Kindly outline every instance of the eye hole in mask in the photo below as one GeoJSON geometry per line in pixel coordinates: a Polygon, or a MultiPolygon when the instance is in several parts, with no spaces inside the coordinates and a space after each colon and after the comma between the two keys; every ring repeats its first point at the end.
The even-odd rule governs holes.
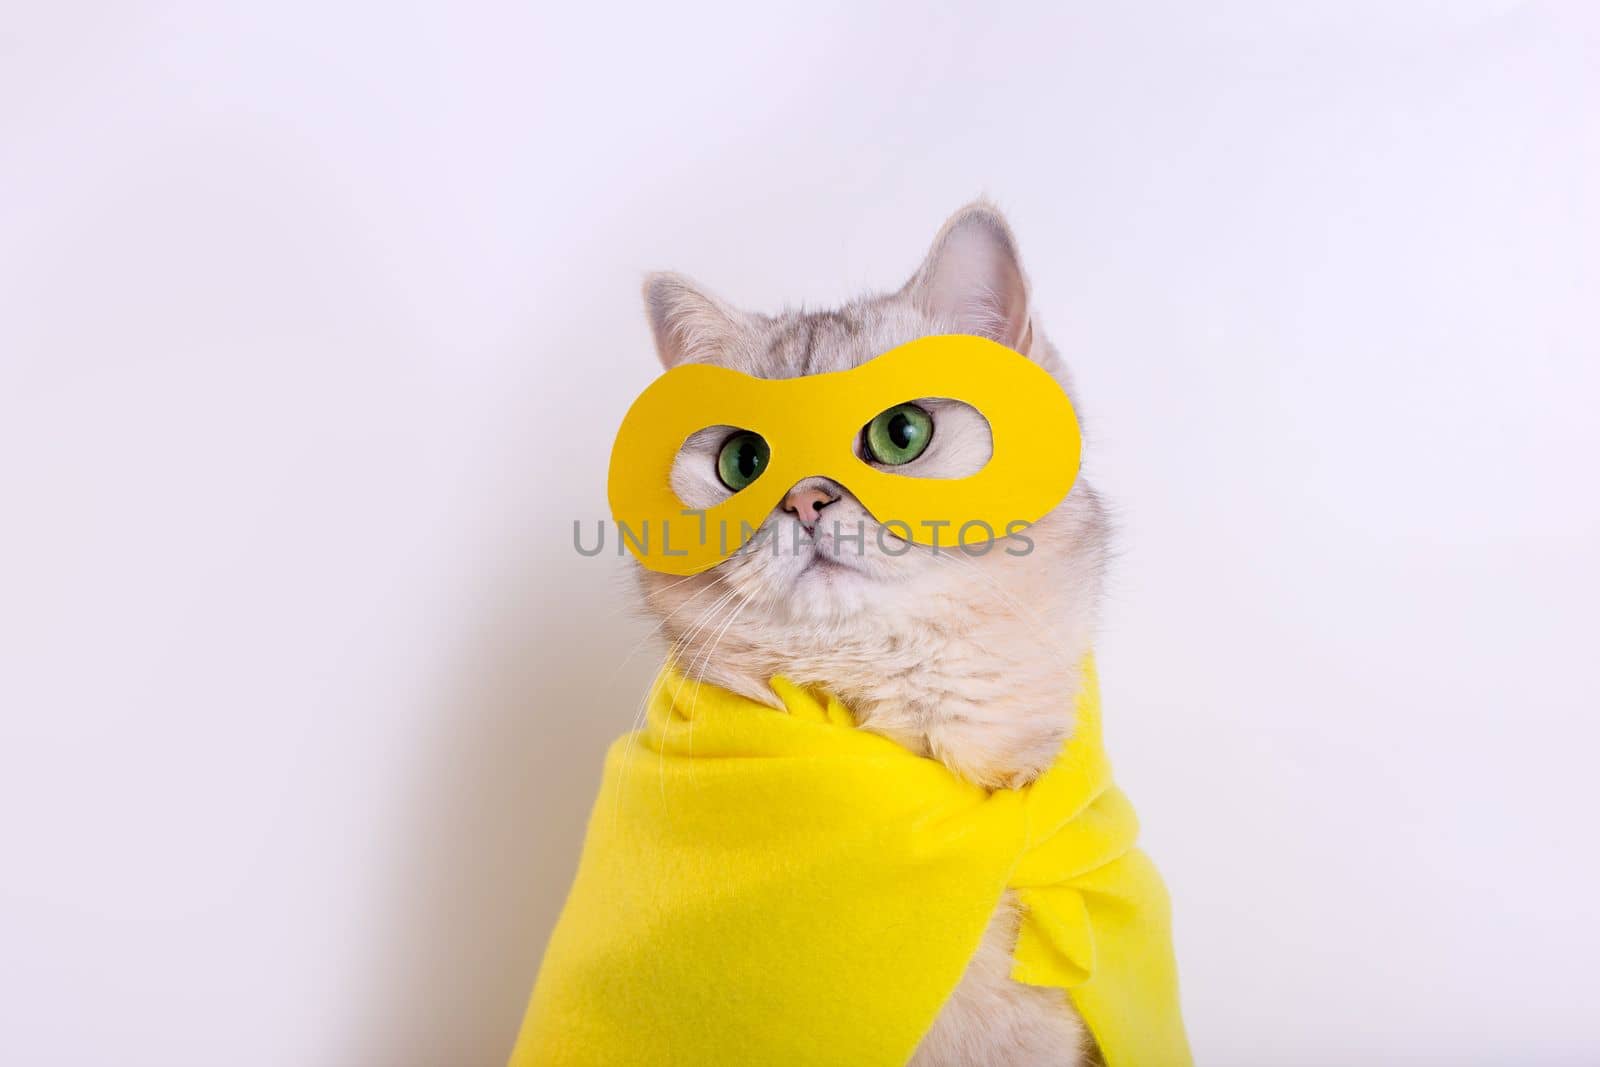
{"type": "Polygon", "coordinates": [[[703,571],[735,552],[752,537],[789,487],[809,476],[827,477],[846,487],[880,524],[918,544],[951,546],[956,532],[974,524],[1001,536],[1040,519],[1068,494],[1077,474],[1081,449],[1078,424],[1066,393],[1046,370],[1026,357],[985,338],[946,334],[913,341],[849,370],[791,379],[758,379],[729,369],[701,364],[684,365],[666,372],[641,394],[624,419],[611,454],[609,493],[614,520],[632,534],[622,539],[644,567],[684,576],[703,571]],[[921,469],[936,436],[937,421],[946,406],[968,408],[988,426],[991,454],[973,471],[954,474],[921,469]],[[732,495],[708,507],[695,509],[673,491],[673,461],[690,436],[716,426],[733,428],[716,448],[715,476],[732,495]],[[943,398],[908,402],[907,397],[943,398]]]}
{"type": "Polygon", "coordinates": [[[915,403],[902,403],[881,413],[862,429],[862,447],[864,455],[872,461],[888,466],[898,466],[915,460],[925,452],[933,437],[934,423],[932,415],[915,403]]]}
{"type": "Polygon", "coordinates": [[[755,482],[765,470],[771,455],[770,448],[761,436],[752,432],[741,430],[729,437],[719,450],[716,462],[718,476],[724,486],[734,492],[738,492],[755,482]]]}

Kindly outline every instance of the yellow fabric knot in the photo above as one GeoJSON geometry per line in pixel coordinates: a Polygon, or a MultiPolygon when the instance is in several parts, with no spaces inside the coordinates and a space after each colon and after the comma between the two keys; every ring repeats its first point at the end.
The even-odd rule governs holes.
{"type": "Polygon", "coordinates": [[[857,730],[849,710],[831,695],[773,679],[782,711],[666,671],[653,686],[646,728],[612,746],[574,885],[546,953],[511,1064],[892,1064],[905,1063],[959,980],[1005,890],[1014,890],[1023,907],[1012,977],[1065,991],[1095,1036],[1108,1067],[1187,1067],[1191,1062],[1179,1011],[1166,894],[1156,870],[1134,845],[1138,827],[1132,808],[1113,783],[1101,742],[1098,691],[1092,663],[1086,663],[1072,738],[1047,772],[1025,789],[987,791],[875,734],[857,730]]]}

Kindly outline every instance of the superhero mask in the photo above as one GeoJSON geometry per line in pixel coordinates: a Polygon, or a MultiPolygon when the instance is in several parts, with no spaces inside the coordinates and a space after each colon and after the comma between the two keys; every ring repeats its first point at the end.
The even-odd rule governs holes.
{"type": "Polygon", "coordinates": [[[790,379],[759,379],[730,369],[700,364],[681,365],[663,374],[634,401],[617,434],[609,466],[609,498],[614,520],[632,536],[622,538],[642,565],[667,574],[689,575],[708,569],[741,549],[795,483],[812,476],[823,476],[847,488],[875,518],[902,539],[925,545],[950,546],[951,533],[982,526],[986,539],[1036,521],[1067,497],[1079,469],[1082,436],[1070,400],[1052,374],[1028,358],[987,338],[944,334],[909,342],[848,370],[790,379]],[[989,423],[993,453],[981,470],[962,478],[916,477],[912,466],[874,465],[857,454],[858,441],[880,442],[888,449],[926,439],[934,429],[912,402],[935,397],[960,401],[976,409],[989,423]],[[718,424],[737,428],[734,463],[721,475],[733,494],[704,511],[690,508],[670,487],[673,461],[691,434],[718,424]]]}

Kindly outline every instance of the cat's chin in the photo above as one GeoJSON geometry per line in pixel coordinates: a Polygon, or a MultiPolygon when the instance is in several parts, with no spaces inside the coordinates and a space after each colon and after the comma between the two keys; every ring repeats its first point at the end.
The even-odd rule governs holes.
{"type": "Polygon", "coordinates": [[[860,563],[843,560],[823,552],[812,554],[784,579],[785,591],[781,595],[787,614],[796,621],[810,624],[823,623],[837,624],[844,620],[858,618],[872,606],[872,590],[881,584],[881,580],[860,563]]]}
{"type": "Polygon", "coordinates": [[[871,579],[861,568],[819,552],[812,555],[791,578],[791,586],[796,593],[806,591],[820,597],[828,596],[832,592],[852,588],[871,579]]]}
{"type": "Polygon", "coordinates": [[[867,577],[863,569],[842,559],[818,550],[802,566],[796,580],[811,575],[824,579],[834,576],[853,575],[863,578],[867,577]]]}

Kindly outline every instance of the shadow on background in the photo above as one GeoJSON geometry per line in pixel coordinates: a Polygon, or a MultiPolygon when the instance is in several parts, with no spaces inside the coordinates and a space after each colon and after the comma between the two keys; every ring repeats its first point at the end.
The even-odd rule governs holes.
{"type": "Polygon", "coordinates": [[[374,1015],[358,1028],[359,1046],[343,1061],[385,1067],[471,1067],[504,1063],[511,1050],[542,952],[571,880],[607,745],[627,728],[657,662],[652,644],[638,645],[650,629],[628,612],[626,573],[615,558],[528,561],[516,579],[498,585],[485,609],[486,624],[463,658],[455,693],[446,695],[437,742],[425,755],[408,805],[416,820],[402,848],[387,941],[377,955],[386,962],[374,1015]]]}

